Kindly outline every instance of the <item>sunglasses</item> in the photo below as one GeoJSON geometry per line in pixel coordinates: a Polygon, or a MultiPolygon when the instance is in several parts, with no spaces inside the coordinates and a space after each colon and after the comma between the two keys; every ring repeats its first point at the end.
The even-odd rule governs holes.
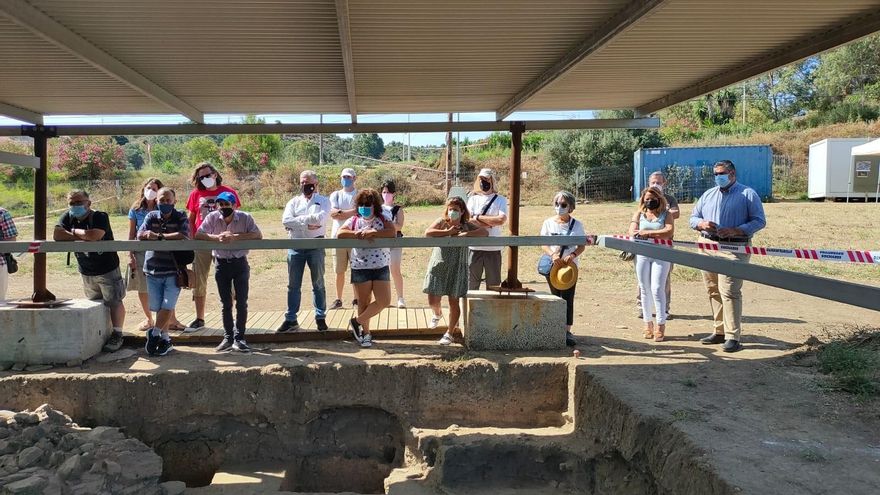
{"type": "Polygon", "coordinates": [[[568,208],[568,205],[565,203],[557,203],[554,205],[560,207],[564,208],[568,208]]]}
{"type": "Polygon", "coordinates": [[[716,176],[729,175],[730,172],[714,172],[715,177],[716,176]]]}

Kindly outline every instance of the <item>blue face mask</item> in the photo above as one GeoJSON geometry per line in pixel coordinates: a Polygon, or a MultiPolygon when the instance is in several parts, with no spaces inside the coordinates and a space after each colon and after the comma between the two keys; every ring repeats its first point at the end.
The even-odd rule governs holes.
{"type": "Polygon", "coordinates": [[[361,217],[366,218],[370,218],[373,214],[373,207],[371,206],[359,206],[358,209],[358,213],[361,217]]]}
{"type": "Polygon", "coordinates": [[[164,215],[170,214],[174,209],[174,205],[170,204],[159,204],[158,207],[161,214],[164,215]]]}
{"type": "Polygon", "coordinates": [[[728,186],[730,183],[730,179],[729,175],[725,174],[726,175],[716,175],[714,178],[716,185],[720,187],[720,188],[724,188],[728,186]]]}
{"type": "Polygon", "coordinates": [[[344,188],[348,188],[353,187],[354,183],[354,178],[344,177],[342,178],[341,179],[341,184],[344,188]]]}
{"type": "Polygon", "coordinates": [[[84,205],[76,205],[70,207],[69,211],[72,216],[78,218],[84,217],[88,211],[84,205]]]}

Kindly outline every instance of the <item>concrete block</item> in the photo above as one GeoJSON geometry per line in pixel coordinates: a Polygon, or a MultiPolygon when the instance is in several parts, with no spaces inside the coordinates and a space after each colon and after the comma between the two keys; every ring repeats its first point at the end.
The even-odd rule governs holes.
{"type": "Polygon", "coordinates": [[[111,330],[108,309],[99,301],[82,300],[76,299],[65,305],[54,308],[25,309],[8,306],[0,306],[0,362],[9,361],[28,364],[65,363],[76,359],[84,361],[99,353],[111,330]]]}
{"type": "Polygon", "coordinates": [[[546,293],[537,292],[526,295],[509,295],[488,291],[468,291],[465,311],[465,322],[463,330],[465,347],[474,350],[541,350],[565,348],[565,324],[566,304],[563,299],[546,293]]]}

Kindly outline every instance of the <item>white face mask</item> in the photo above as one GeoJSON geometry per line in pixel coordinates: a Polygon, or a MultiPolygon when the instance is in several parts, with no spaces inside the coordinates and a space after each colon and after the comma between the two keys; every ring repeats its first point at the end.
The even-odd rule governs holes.
{"type": "Polygon", "coordinates": [[[556,206],[554,207],[557,214],[561,216],[569,213],[568,207],[556,206]]]}
{"type": "Polygon", "coordinates": [[[658,189],[661,192],[663,192],[664,186],[660,184],[650,184],[650,188],[651,187],[658,189]]]}
{"type": "Polygon", "coordinates": [[[212,177],[205,177],[201,179],[201,183],[205,186],[204,187],[209,189],[213,187],[215,187],[214,186],[216,182],[214,178],[212,177]]]}
{"type": "Polygon", "coordinates": [[[155,200],[157,196],[157,191],[154,190],[150,188],[145,188],[143,193],[146,200],[151,201],[155,200]]]}

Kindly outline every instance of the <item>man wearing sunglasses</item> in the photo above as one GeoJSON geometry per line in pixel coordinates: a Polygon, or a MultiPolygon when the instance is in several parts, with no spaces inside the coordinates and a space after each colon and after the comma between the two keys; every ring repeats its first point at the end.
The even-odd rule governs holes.
{"type": "MultiPolygon", "coordinates": [[[[755,233],[766,226],[765,216],[760,198],[754,190],[737,182],[735,165],[729,159],[716,162],[713,169],[716,186],[706,191],[697,202],[690,218],[690,227],[700,232],[703,241],[748,245],[755,233]]],[[[714,333],[701,339],[702,344],[724,344],[723,349],[726,353],[741,351],[742,280],[728,276],[704,271],[703,276],[713,313],[714,333]]],[[[702,253],[735,261],[748,262],[751,255],[711,250],[704,250],[702,253]]]]}

